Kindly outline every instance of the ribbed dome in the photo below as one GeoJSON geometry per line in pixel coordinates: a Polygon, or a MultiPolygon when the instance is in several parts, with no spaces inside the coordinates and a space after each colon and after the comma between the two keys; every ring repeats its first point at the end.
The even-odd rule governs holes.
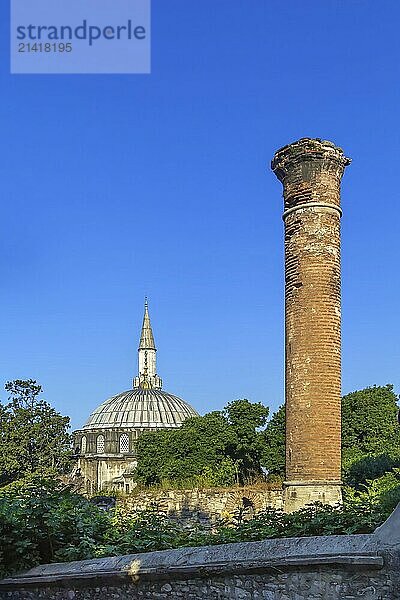
{"type": "Polygon", "coordinates": [[[84,430],[114,428],[177,428],[189,417],[198,416],[197,412],[187,403],[178,397],[158,389],[150,389],[134,388],[109,398],[93,411],[83,428],[84,430]]]}

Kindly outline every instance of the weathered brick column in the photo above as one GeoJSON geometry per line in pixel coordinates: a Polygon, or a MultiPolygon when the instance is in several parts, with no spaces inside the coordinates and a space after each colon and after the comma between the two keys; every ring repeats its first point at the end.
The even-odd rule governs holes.
{"type": "Polygon", "coordinates": [[[291,511],[317,500],[331,504],[341,501],[341,295],[340,268],[340,184],[344,169],[350,162],[341,149],[330,142],[317,139],[304,138],[277,151],[270,166],[283,185],[285,237],[285,333],[286,459],[285,510],[291,511]]]}

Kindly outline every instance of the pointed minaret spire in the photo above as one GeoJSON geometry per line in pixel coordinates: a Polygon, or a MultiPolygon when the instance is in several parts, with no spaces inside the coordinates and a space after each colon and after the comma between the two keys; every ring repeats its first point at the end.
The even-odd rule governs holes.
{"type": "Polygon", "coordinates": [[[133,385],[135,387],[141,387],[144,389],[154,388],[161,389],[162,385],[162,381],[156,372],[156,348],[154,340],[148,308],[148,300],[145,296],[144,315],[140,339],[138,351],[139,355],[139,372],[138,376],[134,378],[133,385]]]}
{"type": "Polygon", "coordinates": [[[145,298],[144,311],[144,315],[141,334],[139,346],[139,350],[152,350],[156,351],[156,349],[152,330],[150,320],[148,309],[148,300],[146,296],[145,298]]]}

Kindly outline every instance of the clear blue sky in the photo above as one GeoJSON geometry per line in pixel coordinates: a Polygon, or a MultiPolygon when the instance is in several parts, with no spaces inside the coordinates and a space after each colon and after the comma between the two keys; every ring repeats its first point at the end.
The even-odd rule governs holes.
{"type": "Polygon", "coordinates": [[[152,0],[152,75],[10,76],[9,71],[8,1],[0,4],[0,163],[1,225],[0,248],[0,383],[16,378],[35,378],[44,386],[46,398],[78,428],[95,406],[111,395],[129,388],[136,371],[136,354],[145,293],[149,296],[151,318],[158,348],[158,368],[166,389],[188,400],[201,412],[222,408],[229,401],[243,397],[268,404],[274,410],[283,400],[283,236],[281,187],[268,165],[277,148],[303,136],[319,137],[337,142],[353,160],[343,179],[343,392],[391,381],[400,392],[399,257],[399,208],[400,4],[395,1],[322,0],[152,0]]]}

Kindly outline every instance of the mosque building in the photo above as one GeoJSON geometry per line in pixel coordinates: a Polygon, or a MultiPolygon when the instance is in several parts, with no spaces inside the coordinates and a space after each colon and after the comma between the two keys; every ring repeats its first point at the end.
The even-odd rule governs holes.
{"type": "Polygon", "coordinates": [[[156,348],[149,315],[147,299],[146,298],[143,322],[138,352],[138,374],[133,380],[133,387],[106,400],[92,412],[83,428],[74,432],[74,445],[78,461],[76,474],[82,476],[86,492],[90,494],[109,489],[118,489],[128,492],[133,488],[132,479],[137,464],[135,448],[137,439],[143,432],[179,428],[185,420],[198,414],[187,402],[174,395],[162,390],[162,381],[157,373],[156,364],[156,348]]]}

